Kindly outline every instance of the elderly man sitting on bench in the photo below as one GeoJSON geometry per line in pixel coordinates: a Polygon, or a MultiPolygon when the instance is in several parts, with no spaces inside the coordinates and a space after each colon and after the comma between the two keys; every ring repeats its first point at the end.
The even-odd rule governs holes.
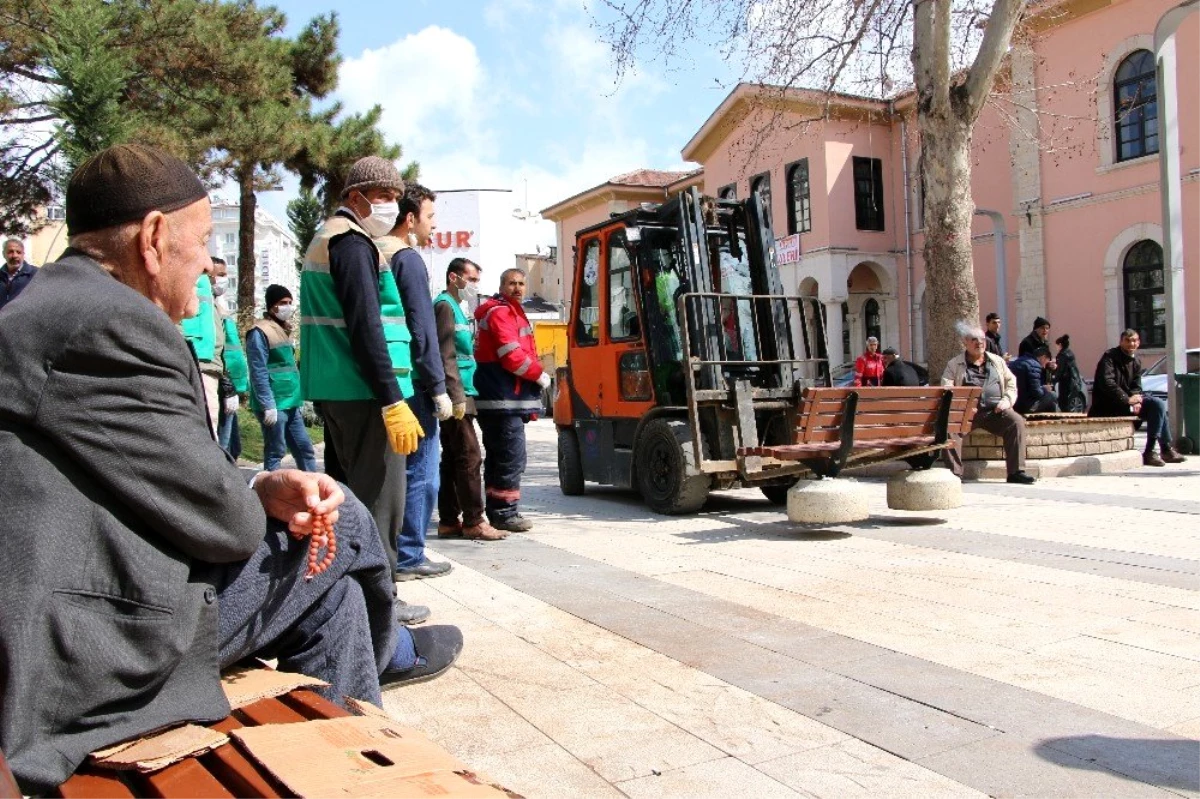
{"type": "MultiPolygon", "coordinates": [[[[957,328],[962,338],[964,352],[949,361],[945,368],[941,382],[943,386],[979,386],[982,390],[977,411],[972,421],[972,430],[980,427],[1003,439],[1009,483],[1032,484],[1036,479],[1024,472],[1026,431],[1024,418],[1013,409],[1018,396],[1016,379],[1003,358],[987,351],[985,334],[981,328],[960,322],[957,328]]],[[[962,476],[961,438],[954,447],[942,452],[947,465],[956,476],[962,476]]]]}
{"type": "Polygon", "coordinates": [[[6,485],[0,540],[0,744],[23,791],[40,795],[60,784],[95,750],[183,721],[215,722],[230,712],[220,685],[220,669],[251,655],[278,659],[279,668],[328,680],[327,696],[340,703],[347,695],[380,703],[382,686],[429,679],[447,669],[461,649],[462,636],[454,626],[408,630],[395,622],[391,573],[369,512],[328,476],[289,470],[258,473],[249,484],[212,438],[198,368],[175,324],[198,310],[195,284],[210,261],[211,211],[205,187],[183,162],[153,148],[124,144],[102,152],[82,164],[66,188],[66,218],[70,247],[58,262],[46,266],[0,317],[0,455],[6,485]],[[328,541],[331,527],[338,543],[332,561],[311,561],[310,536],[328,541]]]}

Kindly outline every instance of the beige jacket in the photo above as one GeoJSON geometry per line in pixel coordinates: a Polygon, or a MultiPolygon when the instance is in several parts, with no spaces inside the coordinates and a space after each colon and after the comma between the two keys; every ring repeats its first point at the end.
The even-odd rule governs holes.
{"type": "MultiPolygon", "coordinates": [[[[1017,398],[1017,382],[1015,376],[1008,367],[1003,358],[990,352],[985,352],[985,356],[996,370],[1000,377],[1004,398],[996,409],[1001,410],[1013,407],[1017,398]]],[[[964,379],[966,368],[966,356],[965,352],[948,361],[942,376],[941,384],[946,387],[964,386],[964,379]]]]}

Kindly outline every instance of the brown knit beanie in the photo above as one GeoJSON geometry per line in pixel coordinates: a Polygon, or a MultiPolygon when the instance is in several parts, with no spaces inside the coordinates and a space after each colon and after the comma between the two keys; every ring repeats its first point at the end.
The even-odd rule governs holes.
{"type": "Polygon", "coordinates": [[[366,156],[355,162],[349,171],[341,196],[344,200],[354,189],[363,192],[371,188],[388,188],[403,194],[406,186],[393,162],[378,156],[366,156]]]}
{"type": "Polygon", "coordinates": [[[170,154],[152,147],[135,144],[121,144],[101,151],[84,162],[71,177],[66,190],[66,223],[69,236],[100,230],[136,220],[155,210],[167,213],[184,207],[205,198],[208,192],[195,173],[181,160],[170,154]]]}

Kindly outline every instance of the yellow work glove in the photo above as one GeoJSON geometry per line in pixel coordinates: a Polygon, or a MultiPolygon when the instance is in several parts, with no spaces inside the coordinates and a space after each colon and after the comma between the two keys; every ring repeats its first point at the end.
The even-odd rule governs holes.
{"type": "Polygon", "coordinates": [[[424,437],[424,433],[419,423],[406,402],[402,401],[383,408],[382,413],[389,442],[394,452],[398,454],[407,455],[417,451],[419,439],[424,437]]]}
{"type": "Polygon", "coordinates": [[[461,420],[465,418],[467,406],[465,402],[463,403],[455,403],[453,406],[453,418],[457,420],[461,420]]]}

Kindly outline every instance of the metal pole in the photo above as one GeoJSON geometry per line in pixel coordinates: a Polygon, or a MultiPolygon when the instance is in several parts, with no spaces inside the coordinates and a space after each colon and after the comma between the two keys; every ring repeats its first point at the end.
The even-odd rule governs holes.
{"type": "Polygon", "coordinates": [[[977,208],[974,214],[987,216],[993,222],[993,232],[995,255],[995,262],[997,289],[997,312],[1001,315],[1003,322],[1001,329],[1001,351],[1008,351],[1004,345],[1005,339],[1005,330],[1009,321],[1007,303],[1007,282],[1006,239],[1006,223],[1003,215],[996,211],[977,208]]]}
{"type": "Polygon", "coordinates": [[[1164,288],[1166,301],[1167,389],[1172,438],[1179,439],[1182,423],[1174,375],[1186,368],[1185,356],[1186,336],[1186,300],[1184,286],[1184,259],[1181,193],[1180,150],[1175,43],[1175,34],[1185,18],[1200,9],[1200,0],[1188,0],[1164,14],[1157,23],[1155,31],[1156,75],[1159,135],[1160,193],[1162,208],[1164,288]]]}

